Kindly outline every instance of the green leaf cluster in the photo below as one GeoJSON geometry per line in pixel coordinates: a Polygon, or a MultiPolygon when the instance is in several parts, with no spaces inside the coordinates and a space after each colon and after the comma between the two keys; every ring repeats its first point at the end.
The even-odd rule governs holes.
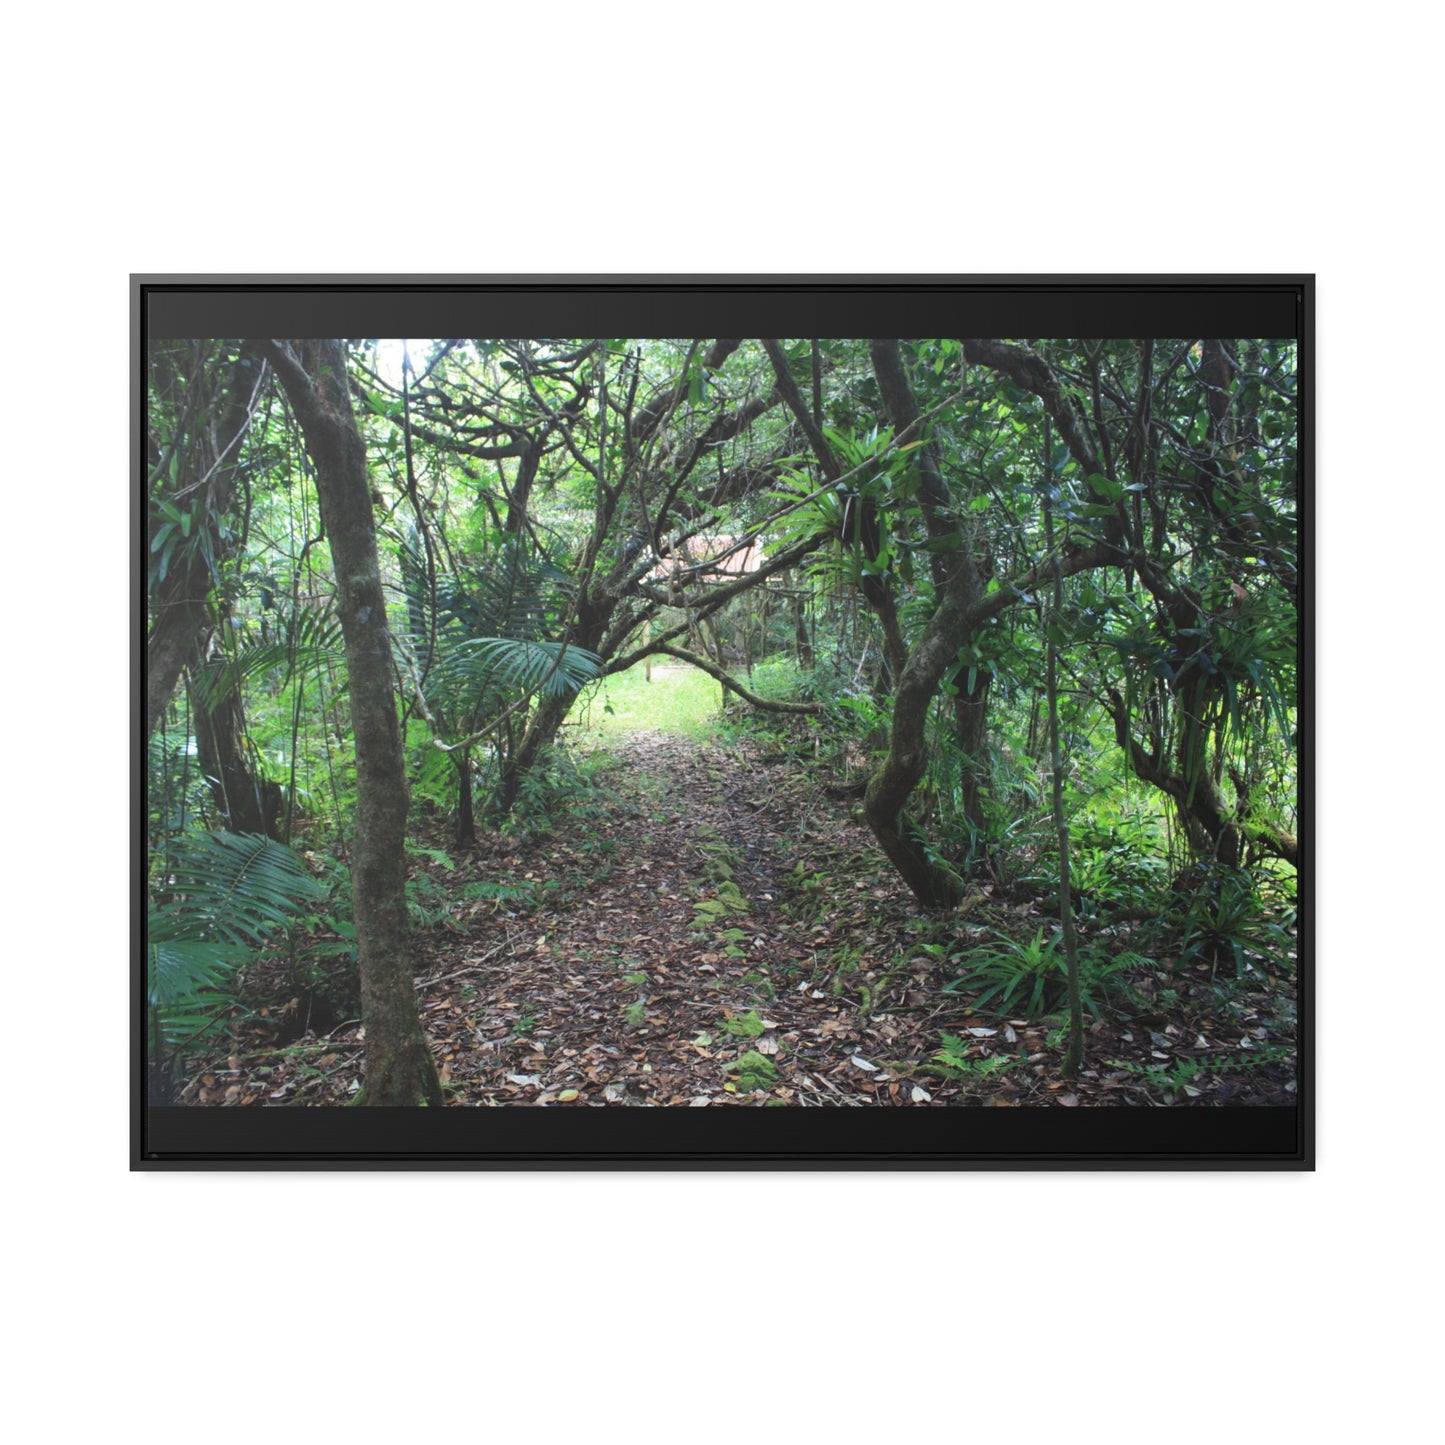
{"type": "Polygon", "coordinates": [[[265,836],[215,832],[183,835],[170,841],[170,854],[155,888],[160,899],[147,912],[148,999],[161,1034],[170,1042],[213,1026],[220,1009],[231,1002],[229,982],[236,968],[252,956],[255,950],[325,897],[325,891],[291,849],[265,836]]]}

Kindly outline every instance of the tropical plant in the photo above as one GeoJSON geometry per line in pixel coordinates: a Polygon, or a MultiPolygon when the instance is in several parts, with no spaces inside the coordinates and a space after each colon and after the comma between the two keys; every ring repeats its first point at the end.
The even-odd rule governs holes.
{"type": "Polygon", "coordinates": [[[329,602],[314,606],[299,606],[289,616],[277,634],[242,642],[197,670],[193,684],[198,701],[208,708],[245,683],[273,674],[280,674],[286,682],[297,676],[308,676],[329,668],[341,672],[345,667],[344,647],[339,619],[329,602]]]}
{"type": "MultiPolygon", "coordinates": [[[[1013,1014],[1031,1019],[1051,1014],[1064,1002],[1067,989],[1067,970],[1059,932],[1045,941],[1042,925],[1031,939],[1021,942],[1002,935],[991,948],[953,955],[953,962],[967,961],[967,969],[944,987],[944,993],[962,993],[982,989],[972,1001],[973,1008],[981,1009],[991,1000],[998,1015],[1013,1014]]],[[[1079,987],[1082,1006],[1097,1018],[1102,1012],[1105,995],[1120,988],[1120,975],[1148,961],[1128,951],[1111,956],[1096,947],[1081,950],[1079,961],[1079,987]]]]}
{"type": "Polygon", "coordinates": [[[455,767],[458,793],[457,842],[464,847],[476,842],[472,781],[473,748],[484,739],[503,769],[514,750],[531,696],[569,699],[601,673],[596,655],[548,636],[558,626],[570,585],[566,572],[509,538],[480,562],[434,577],[415,534],[401,548],[407,626],[397,632],[398,653],[413,699],[455,767]]]}
{"type": "Polygon", "coordinates": [[[944,992],[953,993],[983,987],[972,1002],[977,1009],[996,998],[999,1013],[1018,1013],[1030,1018],[1050,1011],[1064,982],[1062,955],[1058,951],[1059,938],[1057,934],[1044,941],[1044,928],[1040,926],[1034,937],[1024,943],[1002,936],[992,949],[969,953],[967,970],[945,986],[944,992]]]}
{"type": "Polygon", "coordinates": [[[236,969],[254,955],[255,950],[325,897],[325,891],[291,849],[262,835],[240,835],[219,831],[173,837],[148,914],[148,1000],[150,1012],[150,1060],[154,1079],[166,1081],[174,1050],[217,1028],[235,999],[230,984],[236,969]]]}
{"type": "Polygon", "coordinates": [[[1186,903],[1182,922],[1181,955],[1185,960],[1200,959],[1214,969],[1227,960],[1232,961],[1236,977],[1242,978],[1249,967],[1248,955],[1258,956],[1267,972],[1285,976],[1293,969],[1291,956],[1296,944],[1295,931],[1296,909],[1267,901],[1268,875],[1258,881],[1252,871],[1203,866],[1194,873],[1196,884],[1186,903]]]}
{"type": "Polygon", "coordinates": [[[1082,914],[1098,916],[1120,911],[1139,913],[1160,906],[1160,897],[1168,885],[1166,861],[1152,850],[1158,847],[1158,836],[1148,820],[1137,815],[1121,817],[1118,822],[1104,822],[1091,811],[1078,817],[1072,863],[1075,902],[1082,914]]]}

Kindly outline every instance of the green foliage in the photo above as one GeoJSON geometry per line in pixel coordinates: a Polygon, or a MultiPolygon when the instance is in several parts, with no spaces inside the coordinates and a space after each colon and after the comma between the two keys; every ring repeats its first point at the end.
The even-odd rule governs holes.
{"type": "Polygon", "coordinates": [[[1077,910],[1082,914],[1107,916],[1111,912],[1125,910],[1141,911],[1159,906],[1168,882],[1167,861],[1161,856],[1158,829],[1151,820],[1136,814],[1120,817],[1117,822],[1105,823],[1093,814],[1086,814],[1071,823],[1071,884],[1077,910]]]}
{"type": "MultiPolygon", "coordinates": [[[[172,571],[180,571],[198,561],[214,582],[220,582],[220,572],[216,552],[216,539],[211,530],[204,495],[193,498],[184,509],[165,497],[155,500],[152,518],[152,532],[149,550],[148,587],[153,593],[172,571]]],[[[173,470],[180,457],[177,453],[172,456],[173,470]]]]}
{"type": "MultiPolygon", "coordinates": [[[[232,1001],[229,986],[234,970],[326,893],[289,848],[263,836],[213,832],[172,838],[166,873],[156,880],[148,920],[148,998],[163,1039],[171,1043],[213,1027],[222,1009],[232,1001]]],[[[160,1038],[152,1038],[153,1049],[160,1052],[160,1038]]]]}
{"type": "Polygon", "coordinates": [[[538,886],[530,881],[479,880],[463,885],[458,891],[458,898],[465,902],[484,902],[494,904],[497,909],[508,909],[521,913],[533,912],[539,904],[538,886]]]}
{"type": "MultiPolygon", "coordinates": [[[[565,816],[572,823],[600,820],[607,816],[607,807],[616,798],[601,779],[605,768],[600,760],[576,757],[565,747],[554,746],[545,752],[539,763],[521,778],[516,804],[501,826],[504,834],[528,836],[545,831],[553,818],[565,816]]],[[[616,839],[596,839],[590,849],[604,856],[616,851],[616,839]]]]}
{"type": "MultiPolygon", "coordinates": [[[[1022,942],[1000,934],[991,946],[953,953],[951,963],[967,962],[966,970],[945,986],[944,993],[963,993],[981,989],[971,1004],[979,1010],[992,1001],[999,1016],[1016,1015],[1031,1019],[1045,1016],[1057,1010],[1066,995],[1066,960],[1060,946],[1061,936],[1056,932],[1045,942],[1042,926],[1031,939],[1022,942]]],[[[1126,952],[1111,956],[1097,949],[1085,949],[1080,956],[1080,992],[1085,1007],[1097,1017],[1101,1015],[1106,994],[1122,986],[1122,974],[1145,963],[1138,955],[1126,952]]]]}
{"type": "Polygon", "coordinates": [[[522,709],[534,696],[568,699],[600,675],[601,662],[594,654],[548,635],[559,628],[572,581],[551,561],[508,539],[482,558],[432,577],[421,540],[413,534],[399,545],[405,620],[393,630],[399,667],[413,699],[437,739],[459,765],[457,778],[468,777],[471,748],[485,739],[499,763],[509,754],[526,714],[522,709]]]}
{"type": "Polygon", "coordinates": [[[1116,1066],[1127,1072],[1137,1074],[1162,1091],[1166,1102],[1173,1102],[1175,1096],[1199,1097],[1201,1090],[1196,1083],[1206,1071],[1206,1065],[1198,1059],[1182,1058],[1169,1063],[1142,1065],[1126,1061],[1114,1061],[1116,1066]]]}
{"type": "Polygon", "coordinates": [[[740,1056],[736,1062],[728,1068],[728,1072],[734,1075],[737,1088],[740,1092],[750,1092],[772,1088],[779,1082],[779,1075],[776,1065],[765,1055],[750,1049],[740,1056]]]}
{"type": "Polygon", "coordinates": [[[152,936],[210,938],[242,946],[256,946],[291,921],[303,905],[324,895],[322,890],[292,850],[261,835],[238,835],[220,831],[173,840],[166,876],[156,881],[157,891],[166,900],[152,910],[150,921],[152,936]]]}
{"type": "Polygon", "coordinates": [[[1004,1073],[1018,1061],[1004,1054],[978,1058],[978,1046],[976,1041],[945,1033],[941,1036],[941,1048],[933,1055],[931,1064],[922,1066],[915,1072],[926,1072],[957,1081],[973,1082],[1004,1073]]]}
{"type": "Polygon", "coordinates": [[[746,682],[752,692],[768,701],[812,701],[826,699],[836,685],[836,674],[829,669],[802,667],[794,658],[779,654],[758,662],[746,682]]]}
{"type": "Polygon", "coordinates": [[[724,883],[719,886],[715,896],[700,898],[694,902],[694,917],[690,925],[693,929],[706,930],[721,926],[730,914],[744,914],[748,912],[747,900],[743,898],[736,884],[724,883]]]}
{"type": "Polygon", "coordinates": [[[868,694],[855,693],[839,697],[836,702],[836,710],[845,715],[851,715],[859,732],[867,739],[880,742],[887,737],[891,719],[891,712],[882,701],[868,694]]]}
{"type": "Polygon", "coordinates": [[[608,738],[621,733],[647,731],[671,733],[702,740],[713,734],[720,705],[719,685],[702,671],[669,661],[655,663],[651,682],[647,681],[645,664],[639,663],[624,672],[611,674],[583,693],[583,736],[606,744],[608,738]]]}
{"type": "Polygon", "coordinates": [[[451,692],[451,697],[474,707],[478,720],[495,693],[530,694],[559,697],[575,695],[585,684],[600,675],[600,660],[593,654],[577,646],[554,641],[472,636],[455,642],[442,669],[441,681],[451,692]]]}
{"type": "Polygon", "coordinates": [[[208,708],[233,690],[263,678],[272,678],[276,689],[295,678],[307,678],[330,671],[345,675],[344,644],[339,620],[329,603],[321,606],[298,608],[287,620],[283,636],[244,641],[198,670],[194,683],[199,704],[208,708]]]}
{"type": "Polygon", "coordinates": [[[1180,951],[1184,961],[1202,960],[1214,968],[1231,961],[1236,978],[1243,978],[1250,969],[1277,976],[1289,976],[1294,968],[1296,909],[1283,901],[1291,887],[1282,880],[1265,871],[1215,868],[1204,865],[1193,871],[1193,887],[1186,897],[1181,917],[1175,918],[1181,930],[1180,951]]]}
{"type": "Polygon", "coordinates": [[[345,863],[332,855],[319,855],[312,860],[319,868],[318,882],[323,891],[323,897],[317,905],[307,911],[288,932],[293,950],[302,949],[307,953],[334,956],[348,955],[354,960],[355,930],[352,918],[353,899],[350,873],[345,863]],[[335,935],[345,947],[318,935],[335,935]]]}
{"type": "Polygon", "coordinates": [[[810,575],[828,590],[860,585],[868,577],[883,577],[895,569],[904,582],[914,581],[913,549],[886,531],[880,534],[877,547],[870,546],[862,528],[865,512],[875,512],[911,500],[918,487],[911,453],[923,443],[917,439],[895,449],[891,428],[875,425],[866,428],[824,427],[825,438],[846,474],[845,479],[819,493],[810,474],[802,469],[785,474],[784,486],[770,495],[773,502],[791,510],[779,525],[777,543],[782,548],[821,534],[838,539],[839,545],[814,552],[807,563],[810,575]]]}
{"type": "Polygon", "coordinates": [[[228,986],[233,972],[251,957],[252,949],[215,940],[163,936],[163,930],[151,930],[148,941],[148,998],[151,1007],[159,1013],[166,1040],[172,1041],[201,1032],[215,1021],[215,1010],[233,1001],[228,986]]]}
{"type": "Polygon", "coordinates": [[[1192,1098],[1199,1096],[1211,1078],[1272,1068],[1290,1059],[1296,1051],[1288,1044],[1264,1044],[1252,1049],[1211,1054],[1206,1057],[1181,1057],[1172,1061],[1145,1064],[1119,1059],[1110,1060],[1111,1066],[1135,1076],[1148,1085],[1159,1090],[1164,1103],[1173,1103],[1181,1096],[1192,1098]]]}
{"type": "Polygon", "coordinates": [[[167,836],[183,833],[205,815],[213,800],[196,760],[197,748],[194,736],[166,732],[158,729],[149,741],[147,756],[148,837],[154,847],[159,847],[167,836]]]}
{"type": "Polygon", "coordinates": [[[1059,938],[1056,933],[1045,944],[1042,926],[1031,940],[1022,943],[1001,935],[991,949],[979,949],[954,958],[967,957],[968,970],[944,987],[950,993],[982,988],[973,1001],[973,1007],[980,1008],[996,998],[999,1013],[1015,1013],[1032,1018],[1050,1011],[1057,1002],[1064,979],[1064,961],[1058,949],[1059,938]]]}
{"type": "Polygon", "coordinates": [[[453,755],[435,746],[433,741],[435,734],[429,724],[414,716],[408,719],[406,735],[408,766],[413,802],[445,814],[452,810],[457,800],[457,771],[453,755]]]}
{"type": "MultiPolygon", "coordinates": [[[[443,880],[419,868],[409,876],[406,883],[406,892],[412,923],[421,928],[447,927],[455,931],[461,930],[465,916],[474,912],[479,904],[491,905],[485,911],[489,913],[505,910],[515,914],[534,911],[539,902],[538,886],[532,881],[507,878],[477,880],[458,884],[443,880]]],[[[440,850],[413,850],[445,861],[447,855],[440,850]]]]}
{"type": "Polygon", "coordinates": [[[410,920],[415,926],[425,929],[434,927],[448,920],[452,913],[455,901],[449,887],[429,873],[419,870],[406,878],[405,889],[410,920]]]}

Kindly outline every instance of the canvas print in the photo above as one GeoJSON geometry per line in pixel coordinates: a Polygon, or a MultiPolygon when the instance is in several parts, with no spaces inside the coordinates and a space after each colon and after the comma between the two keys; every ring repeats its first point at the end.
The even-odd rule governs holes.
{"type": "Polygon", "coordinates": [[[884,336],[386,335],[361,338],[144,337],[144,1089],[152,1110],[571,1112],[777,1112],[800,1139],[809,1111],[832,1111],[831,1129],[865,1115],[1296,1111],[1300,1099],[1299,826],[1301,359],[1297,334],[884,336]]]}

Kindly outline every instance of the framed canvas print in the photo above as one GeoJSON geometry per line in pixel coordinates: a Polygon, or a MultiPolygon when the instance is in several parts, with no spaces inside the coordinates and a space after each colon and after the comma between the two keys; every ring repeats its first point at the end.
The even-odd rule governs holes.
{"type": "Polygon", "coordinates": [[[134,713],[133,1168],[1313,1168],[1308,715],[1313,277],[138,277],[133,278],[134,713]]]}

